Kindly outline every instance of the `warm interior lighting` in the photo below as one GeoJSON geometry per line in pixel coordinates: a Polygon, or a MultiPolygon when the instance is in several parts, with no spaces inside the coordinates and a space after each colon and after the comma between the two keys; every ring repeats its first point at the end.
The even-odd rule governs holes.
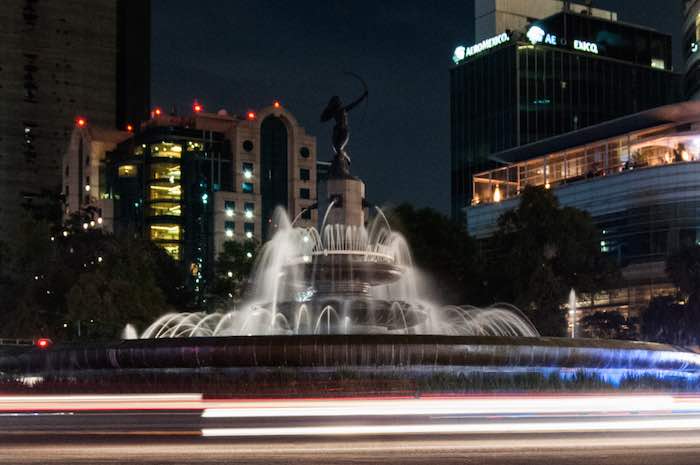
{"type": "Polygon", "coordinates": [[[255,113],[251,111],[247,113],[247,117],[250,121],[251,120],[255,119],[255,113]]]}
{"type": "Polygon", "coordinates": [[[501,194],[499,186],[496,186],[495,190],[494,191],[493,198],[494,202],[500,202],[501,200],[501,194]]]}

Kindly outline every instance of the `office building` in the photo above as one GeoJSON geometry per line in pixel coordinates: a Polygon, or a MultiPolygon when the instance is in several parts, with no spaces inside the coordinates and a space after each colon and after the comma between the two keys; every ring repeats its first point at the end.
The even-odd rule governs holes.
{"type": "Polygon", "coordinates": [[[496,231],[498,218],[506,211],[517,206],[520,193],[528,184],[553,189],[561,205],[579,208],[588,212],[601,232],[600,243],[601,251],[609,255],[621,266],[624,282],[619,289],[594,296],[593,301],[579,303],[585,308],[579,315],[585,315],[585,310],[617,310],[630,316],[637,316],[653,296],[674,294],[675,290],[664,270],[666,256],[681,246],[700,243],[700,136],[700,102],[682,102],[649,110],[494,154],[492,158],[513,160],[508,165],[477,173],[472,177],[473,203],[466,209],[469,232],[478,239],[488,238],[496,231]]]}
{"type": "Polygon", "coordinates": [[[475,26],[474,37],[474,44],[507,31],[517,31],[526,30],[532,22],[555,14],[565,10],[597,17],[613,21],[617,21],[617,13],[593,7],[590,3],[584,4],[559,0],[479,0],[474,3],[475,26]]]}
{"type": "Polygon", "coordinates": [[[113,129],[129,121],[133,124],[148,116],[150,76],[150,2],[138,0],[68,0],[60,1],[10,0],[4,2],[0,11],[0,149],[0,239],[8,240],[14,220],[22,213],[21,205],[42,194],[58,194],[61,189],[61,172],[62,156],[69,142],[76,115],[103,128],[113,129]]]}
{"type": "Polygon", "coordinates": [[[616,15],[598,10],[594,13],[569,8],[542,19],[530,18],[525,29],[501,31],[468,47],[460,46],[455,49],[453,59],[456,65],[450,70],[451,84],[451,189],[453,218],[464,220],[464,210],[472,201],[472,176],[499,163],[509,163],[508,159],[494,160],[493,154],[647,109],[675,102],[680,100],[681,75],[673,72],[671,37],[648,28],[615,21],[616,15]]]}
{"type": "Polygon", "coordinates": [[[685,63],[684,94],[687,99],[697,100],[700,99],[700,0],[685,0],[683,3],[683,14],[684,19],[682,32],[683,32],[682,52],[685,63]]]}
{"type": "Polygon", "coordinates": [[[277,226],[274,213],[278,206],[284,207],[297,225],[315,225],[317,220],[316,201],[316,141],[278,101],[271,106],[239,116],[229,114],[224,110],[209,114],[196,102],[190,115],[167,115],[159,109],[133,133],[92,128],[90,124],[76,125],[64,163],[64,193],[68,202],[67,214],[77,211],[97,211],[102,225],[117,234],[135,234],[149,238],[204,280],[211,271],[213,263],[226,240],[267,239],[277,226]]]}

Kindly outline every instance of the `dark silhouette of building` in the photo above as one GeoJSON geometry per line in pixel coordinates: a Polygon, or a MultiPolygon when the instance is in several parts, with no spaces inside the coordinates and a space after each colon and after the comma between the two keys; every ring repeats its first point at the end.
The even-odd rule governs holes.
{"type": "Polygon", "coordinates": [[[148,116],[150,75],[150,0],[64,0],[57,2],[29,0],[8,0],[3,3],[0,15],[0,172],[0,241],[12,236],[12,227],[23,212],[22,205],[41,196],[59,194],[61,190],[61,164],[74,124],[88,122],[108,128],[121,127],[128,123],[134,125],[148,116]]]}

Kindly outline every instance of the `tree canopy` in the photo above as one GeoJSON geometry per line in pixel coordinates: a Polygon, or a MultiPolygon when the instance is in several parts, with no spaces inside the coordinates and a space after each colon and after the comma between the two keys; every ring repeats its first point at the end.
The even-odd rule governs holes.
{"type": "Polygon", "coordinates": [[[619,274],[616,267],[600,250],[600,234],[588,213],[571,207],[561,207],[556,197],[550,190],[539,187],[527,186],[522,193],[518,207],[503,214],[498,221],[498,230],[488,242],[486,253],[487,268],[486,273],[489,292],[496,300],[510,302],[521,308],[543,335],[561,336],[566,332],[565,315],[562,305],[572,287],[579,293],[595,292],[612,286],[619,274]]]}
{"type": "Polygon", "coordinates": [[[408,204],[402,204],[387,211],[387,218],[392,228],[404,235],[411,249],[413,259],[418,268],[425,272],[425,278],[429,280],[436,295],[443,303],[460,304],[480,304],[483,300],[481,275],[475,240],[470,236],[463,225],[453,222],[446,216],[431,208],[417,209],[408,204]]]}
{"type": "Polygon", "coordinates": [[[187,301],[186,274],[163,250],[147,240],[112,236],[92,227],[77,215],[68,219],[65,225],[58,225],[34,215],[29,215],[18,222],[16,237],[0,249],[0,263],[4,272],[0,277],[5,323],[0,329],[3,335],[21,337],[45,336],[66,340],[78,337],[99,338],[117,336],[126,323],[146,324],[173,306],[180,305],[187,301]]]}

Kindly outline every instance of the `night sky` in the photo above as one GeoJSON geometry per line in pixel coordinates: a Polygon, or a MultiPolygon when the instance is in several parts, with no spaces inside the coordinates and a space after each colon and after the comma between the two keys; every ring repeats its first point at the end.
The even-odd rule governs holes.
{"type": "MultiPolygon", "coordinates": [[[[353,173],[366,180],[368,201],[385,206],[407,201],[420,206],[431,206],[446,213],[449,209],[449,70],[453,48],[473,41],[473,1],[304,1],[264,0],[230,1],[153,0],[152,31],[152,105],[188,112],[195,97],[211,112],[223,108],[238,114],[269,105],[277,98],[317,140],[319,159],[331,159],[330,140],[331,123],[321,124],[318,117],[331,96],[338,93],[345,103],[362,92],[361,83],[343,73],[350,70],[366,79],[370,92],[369,105],[361,105],[352,112],[350,149],[353,173]]],[[[676,70],[681,62],[680,50],[681,2],[666,0],[600,1],[593,5],[618,11],[618,20],[646,25],[674,35],[676,70]]]]}

